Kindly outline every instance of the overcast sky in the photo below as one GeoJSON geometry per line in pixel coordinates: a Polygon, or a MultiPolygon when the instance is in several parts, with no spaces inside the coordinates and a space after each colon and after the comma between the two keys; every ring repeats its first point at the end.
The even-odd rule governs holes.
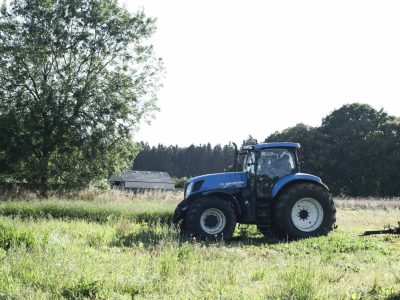
{"type": "Polygon", "coordinates": [[[270,134],[301,122],[313,126],[319,125],[323,117],[344,104],[354,102],[368,103],[377,109],[383,108],[390,114],[400,117],[400,1],[321,1],[239,1],[203,0],[199,1],[177,0],[145,0],[139,1],[125,0],[127,9],[134,11],[142,7],[147,15],[156,17],[158,29],[152,41],[157,54],[165,60],[166,76],[163,82],[164,86],[160,91],[158,104],[161,110],[150,126],[143,125],[135,137],[136,141],[144,140],[155,146],[159,143],[185,146],[207,142],[224,144],[233,141],[239,142],[251,134],[260,141],[270,134]]]}

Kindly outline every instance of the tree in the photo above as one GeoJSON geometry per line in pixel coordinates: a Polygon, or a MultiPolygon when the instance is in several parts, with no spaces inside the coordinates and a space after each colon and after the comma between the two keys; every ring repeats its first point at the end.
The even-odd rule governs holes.
{"type": "Polygon", "coordinates": [[[129,165],[135,154],[135,147],[131,136],[140,119],[146,119],[150,113],[157,109],[155,92],[159,86],[159,80],[162,74],[162,61],[155,57],[151,46],[145,42],[155,32],[155,20],[145,16],[143,12],[132,14],[119,6],[117,0],[14,0],[8,9],[3,3],[0,15],[0,166],[3,174],[11,178],[40,184],[42,196],[46,196],[49,183],[87,183],[93,179],[102,178],[122,167],[129,165]]]}
{"type": "Polygon", "coordinates": [[[252,145],[257,143],[257,139],[253,138],[252,134],[251,136],[250,134],[246,139],[242,141],[242,145],[241,145],[242,147],[248,145],[252,145]]]}
{"type": "Polygon", "coordinates": [[[329,160],[326,161],[328,181],[332,182],[332,187],[335,193],[342,193],[351,196],[378,196],[381,182],[381,178],[377,177],[376,169],[385,156],[385,149],[380,146],[377,137],[382,131],[383,126],[395,119],[382,110],[378,111],[366,104],[353,103],[344,106],[334,111],[323,120],[320,129],[323,134],[326,135],[329,142],[329,160]]]}
{"type": "Polygon", "coordinates": [[[311,127],[301,124],[270,135],[265,141],[291,141],[298,142],[303,146],[299,151],[300,160],[304,165],[302,171],[320,176],[329,187],[332,193],[336,195],[359,196],[398,196],[400,192],[400,176],[396,168],[400,163],[400,120],[390,116],[382,110],[378,111],[366,104],[353,103],[345,105],[329,114],[322,122],[321,127],[311,127]]]}
{"type": "Polygon", "coordinates": [[[400,165],[400,117],[396,120],[390,121],[383,125],[380,132],[374,135],[374,150],[380,153],[375,158],[374,162],[375,162],[374,176],[380,179],[379,191],[379,195],[384,196],[400,196],[400,174],[397,167],[400,165]]]}

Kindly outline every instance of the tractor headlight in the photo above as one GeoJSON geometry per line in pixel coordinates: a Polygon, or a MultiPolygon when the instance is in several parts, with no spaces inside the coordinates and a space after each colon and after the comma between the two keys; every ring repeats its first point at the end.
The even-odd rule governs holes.
{"type": "Polygon", "coordinates": [[[192,190],[193,186],[193,182],[191,182],[187,187],[185,193],[185,198],[187,198],[190,194],[192,190]]]}

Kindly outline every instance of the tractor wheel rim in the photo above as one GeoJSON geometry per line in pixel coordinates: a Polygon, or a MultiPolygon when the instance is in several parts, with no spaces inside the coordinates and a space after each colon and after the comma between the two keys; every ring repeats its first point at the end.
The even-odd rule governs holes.
{"type": "Polygon", "coordinates": [[[320,203],[316,199],[312,198],[302,198],[295,203],[291,211],[291,218],[293,223],[296,228],[304,232],[310,232],[318,229],[321,224],[323,220],[324,214],[323,209],[320,203]]]}
{"type": "Polygon", "coordinates": [[[224,230],[226,223],[226,219],[225,215],[220,209],[214,208],[209,208],[202,213],[200,219],[200,223],[201,227],[207,234],[214,235],[218,234],[224,230]]]}

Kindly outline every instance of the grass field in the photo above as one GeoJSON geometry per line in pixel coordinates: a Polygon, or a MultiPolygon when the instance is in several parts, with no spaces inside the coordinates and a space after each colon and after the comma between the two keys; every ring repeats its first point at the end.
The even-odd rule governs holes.
{"type": "Polygon", "coordinates": [[[169,224],[171,214],[181,194],[159,193],[140,195],[126,195],[115,191],[100,195],[87,193],[77,196],[79,200],[59,199],[0,202],[0,299],[40,299],[55,298],[78,299],[87,298],[110,299],[353,299],[400,299],[400,236],[393,235],[358,237],[359,233],[369,229],[380,229],[384,224],[400,222],[400,200],[338,199],[338,228],[328,236],[292,242],[281,242],[263,237],[251,226],[244,234],[237,229],[233,242],[211,244],[183,238],[169,224]]]}

